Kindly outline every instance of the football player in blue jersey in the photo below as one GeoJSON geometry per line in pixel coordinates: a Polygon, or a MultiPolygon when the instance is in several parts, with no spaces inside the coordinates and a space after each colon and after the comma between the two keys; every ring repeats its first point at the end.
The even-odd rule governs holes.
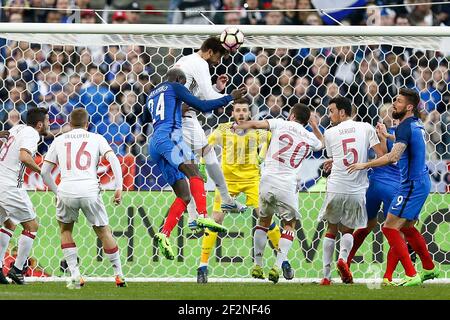
{"type": "Polygon", "coordinates": [[[163,255],[168,259],[174,260],[174,253],[168,239],[171,232],[189,203],[191,195],[195,202],[199,216],[197,220],[197,226],[207,228],[220,232],[226,232],[227,229],[208,217],[206,206],[206,194],[203,181],[197,166],[194,161],[195,157],[193,153],[183,140],[182,127],[182,102],[203,112],[207,112],[225,106],[233,100],[241,98],[245,92],[244,88],[236,89],[230,94],[217,99],[209,100],[201,100],[192,95],[185,86],[186,78],[184,72],[174,67],[167,72],[166,81],[160,84],[149,93],[146,106],[151,113],[154,131],[149,143],[149,155],[155,161],[162,172],[165,179],[175,192],[176,198],[170,208],[161,232],[155,235],[156,241],[163,255]],[[188,184],[185,178],[189,180],[188,184]]]}
{"type": "MultiPolygon", "coordinates": [[[[369,182],[369,186],[366,193],[366,207],[368,218],[367,227],[356,230],[353,234],[354,239],[354,243],[348,257],[347,263],[350,267],[353,258],[360,247],[370,232],[374,229],[378,222],[377,217],[379,211],[382,205],[384,217],[386,218],[390,205],[398,191],[400,183],[400,170],[396,163],[374,168],[368,172],[369,182]]],[[[396,127],[394,126],[392,116],[392,107],[388,105],[383,105],[378,112],[383,123],[378,123],[376,128],[378,136],[382,145],[386,147],[386,153],[392,150],[396,127]]],[[[388,271],[383,278],[383,282],[387,285],[391,284],[393,269],[389,276],[388,271]]],[[[387,271],[392,268],[387,267],[387,271]]]]}
{"type": "Polygon", "coordinates": [[[393,254],[399,259],[405,270],[406,278],[397,285],[404,286],[418,286],[424,281],[438,277],[439,272],[432,259],[423,236],[414,226],[431,189],[431,183],[426,162],[426,150],[425,131],[422,123],[416,116],[420,99],[418,92],[412,89],[401,88],[393,103],[393,118],[399,120],[399,124],[395,132],[395,142],[390,152],[383,156],[370,162],[353,164],[348,167],[349,172],[388,165],[397,162],[400,170],[400,187],[389,208],[386,220],[382,228],[383,233],[387,239],[393,254]],[[406,240],[419,256],[424,270],[418,275],[409,255],[406,240]]]}

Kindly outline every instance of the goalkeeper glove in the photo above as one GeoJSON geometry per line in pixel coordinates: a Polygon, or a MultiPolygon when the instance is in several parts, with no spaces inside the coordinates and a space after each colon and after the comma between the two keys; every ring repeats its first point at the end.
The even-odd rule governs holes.
{"type": "Polygon", "coordinates": [[[205,184],[207,181],[206,164],[202,163],[199,163],[198,166],[198,170],[199,168],[200,175],[204,181],[205,184]]]}

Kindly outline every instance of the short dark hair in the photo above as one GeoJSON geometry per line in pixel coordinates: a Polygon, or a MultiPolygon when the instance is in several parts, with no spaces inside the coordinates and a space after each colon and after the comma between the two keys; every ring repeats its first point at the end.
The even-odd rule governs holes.
{"type": "Polygon", "coordinates": [[[88,124],[89,118],[88,112],[83,108],[75,108],[71,113],[69,118],[71,127],[76,128],[82,128],[86,126],[88,124]]]}
{"type": "Polygon", "coordinates": [[[413,105],[415,111],[416,110],[417,110],[420,100],[420,96],[418,92],[416,90],[407,88],[403,87],[405,88],[400,88],[399,93],[399,95],[401,95],[405,97],[409,103],[413,105]]]}
{"type": "Polygon", "coordinates": [[[302,103],[297,103],[292,107],[291,112],[295,117],[295,119],[303,125],[307,125],[311,115],[311,111],[309,107],[306,105],[302,103]]]}
{"type": "Polygon", "coordinates": [[[233,106],[233,108],[235,104],[245,104],[249,105],[250,104],[247,98],[243,97],[242,98],[235,100],[234,99],[233,106]]]}
{"type": "Polygon", "coordinates": [[[227,49],[223,46],[222,45],[219,38],[215,36],[212,36],[205,40],[202,44],[200,48],[201,51],[205,52],[211,49],[212,50],[214,54],[218,52],[220,52],[222,56],[227,54],[228,53],[227,49]]]}
{"type": "Polygon", "coordinates": [[[48,114],[48,110],[45,108],[33,107],[29,109],[28,110],[26,116],[26,123],[28,126],[35,127],[38,123],[39,122],[44,122],[47,114],[48,114]]]}
{"type": "Polygon", "coordinates": [[[347,98],[341,96],[337,96],[329,101],[328,105],[335,104],[337,109],[340,110],[344,110],[346,115],[348,116],[352,116],[352,106],[351,101],[347,98]]]}

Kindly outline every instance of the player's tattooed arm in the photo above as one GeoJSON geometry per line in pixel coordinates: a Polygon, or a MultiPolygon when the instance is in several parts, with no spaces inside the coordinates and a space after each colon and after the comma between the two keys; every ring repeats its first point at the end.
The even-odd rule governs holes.
{"type": "Polygon", "coordinates": [[[400,160],[401,156],[405,150],[407,146],[406,144],[399,142],[394,144],[392,149],[391,152],[386,155],[387,156],[388,156],[390,163],[394,163],[400,160]]]}
{"type": "Polygon", "coordinates": [[[395,143],[390,153],[386,154],[385,155],[370,162],[362,163],[355,163],[349,166],[347,170],[350,174],[358,170],[362,170],[370,168],[384,166],[398,161],[405,150],[407,146],[406,144],[399,142],[395,143]]]}

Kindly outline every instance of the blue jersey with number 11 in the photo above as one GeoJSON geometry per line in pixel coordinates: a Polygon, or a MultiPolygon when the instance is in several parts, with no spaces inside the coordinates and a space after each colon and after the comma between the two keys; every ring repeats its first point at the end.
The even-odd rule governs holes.
{"type": "Polygon", "coordinates": [[[147,107],[149,108],[153,121],[153,127],[155,132],[171,132],[182,127],[182,102],[184,102],[190,106],[204,112],[210,111],[219,107],[226,105],[233,100],[230,94],[217,99],[211,100],[200,100],[191,94],[186,87],[176,82],[163,82],[150,92],[147,101],[147,107]]]}

